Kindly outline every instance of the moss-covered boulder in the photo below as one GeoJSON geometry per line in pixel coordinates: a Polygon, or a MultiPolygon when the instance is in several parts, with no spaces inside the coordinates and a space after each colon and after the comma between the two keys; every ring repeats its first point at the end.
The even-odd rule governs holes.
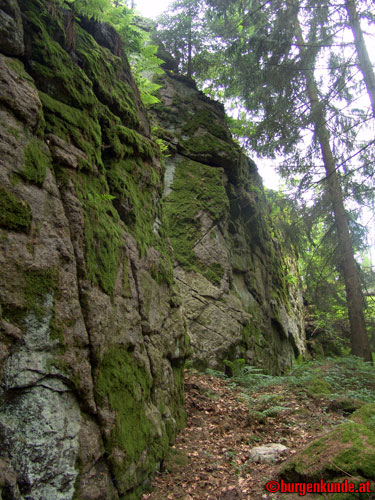
{"type": "MultiPolygon", "coordinates": [[[[335,482],[341,482],[346,479],[356,482],[362,482],[371,481],[371,492],[375,483],[375,404],[368,404],[353,413],[351,420],[338,426],[328,433],[310,443],[305,449],[293,456],[282,468],[279,476],[287,482],[315,482],[321,480],[335,482]]],[[[365,493],[353,493],[337,497],[350,499],[361,498],[373,498],[365,493]]]]}
{"type": "Polygon", "coordinates": [[[351,418],[354,421],[362,424],[375,433],[375,403],[371,403],[373,404],[368,404],[364,405],[360,408],[354,412],[351,418]]]}

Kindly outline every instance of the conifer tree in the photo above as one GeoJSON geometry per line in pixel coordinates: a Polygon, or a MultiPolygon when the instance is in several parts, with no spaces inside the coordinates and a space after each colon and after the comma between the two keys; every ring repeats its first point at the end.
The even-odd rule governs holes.
{"type": "Polygon", "coordinates": [[[363,75],[366,85],[371,104],[373,116],[375,117],[375,76],[365,42],[360,22],[360,16],[358,12],[355,0],[345,0],[345,6],[348,16],[349,24],[353,33],[354,41],[357,53],[360,69],[363,75]]]}
{"type": "Polygon", "coordinates": [[[203,14],[204,1],[199,3],[196,0],[175,0],[170,7],[170,12],[163,15],[158,18],[158,24],[157,39],[163,43],[168,49],[176,61],[181,71],[191,78],[193,73],[193,59],[203,47],[205,34],[205,24],[203,14]]]}

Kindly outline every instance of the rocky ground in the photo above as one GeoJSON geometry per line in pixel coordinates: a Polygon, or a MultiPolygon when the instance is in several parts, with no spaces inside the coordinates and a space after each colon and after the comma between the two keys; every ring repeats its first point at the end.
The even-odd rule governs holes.
{"type": "MultiPolygon", "coordinates": [[[[292,387],[288,384],[279,384],[245,389],[230,379],[224,379],[192,371],[185,371],[187,426],[179,435],[173,448],[164,463],[164,470],[153,480],[152,491],[143,495],[142,500],[259,500],[275,500],[286,495],[266,492],[265,485],[267,481],[276,480],[282,463],[317,437],[348,418],[341,408],[340,401],[327,395],[317,395],[298,386],[292,387]],[[275,463],[256,463],[251,460],[251,450],[255,447],[270,443],[279,443],[289,448],[275,463]]],[[[320,379],[316,380],[310,387],[319,386],[320,392],[324,392],[324,385],[320,386],[320,379]]]]}

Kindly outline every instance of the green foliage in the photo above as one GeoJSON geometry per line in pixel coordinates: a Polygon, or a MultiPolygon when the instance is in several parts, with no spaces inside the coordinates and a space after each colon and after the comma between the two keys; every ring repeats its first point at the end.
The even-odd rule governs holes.
{"type": "Polygon", "coordinates": [[[291,371],[287,378],[288,382],[295,387],[305,390],[311,387],[322,388],[323,392],[330,393],[332,399],[333,398],[343,395],[347,397],[369,402],[375,401],[375,369],[371,364],[363,362],[361,358],[352,357],[334,358],[329,358],[320,361],[308,362],[303,363],[291,371]]]}
{"type": "Polygon", "coordinates": [[[67,3],[73,8],[78,15],[84,16],[88,18],[92,18],[98,21],[102,19],[105,13],[111,6],[111,0],[58,0],[61,5],[65,7],[67,3]]]}
{"type": "Polygon", "coordinates": [[[0,186],[0,227],[10,230],[28,232],[31,226],[32,218],[31,208],[28,204],[9,191],[4,187],[0,186]]]}
{"type": "Polygon", "coordinates": [[[240,376],[242,372],[245,365],[245,360],[243,359],[237,359],[233,361],[228,360],[224,360],[224,362],[225,366],[229,368],[230,374],[231,378],[232,377],[240,376]]]}
{"type": "Polygon", "coordinates": [[[169,12],[162,15],[158,18],[158,29],[155,35],[158,41],[162,43],[173,57],[181,71],[191,77],[195,69],[195,62],[199,57],[200,51],[204,48],[205,33],[207,25],[204,19],[203,14],[205,5],[204,2],[198,2],[195,0],[176,0],[169,6],[169,12]]]}
{"type": "MultiPolygon", "coordinates": [[[[236,374],[231,377],[231,382],[235,385],[246,389],[246,392],[250,398],[260,390],[279,385],[290,386],[314,397],[321,394],[333,399],[343,396],[357,400],[369,402],[375,402],[375,370],[373,366],[354,356],[338,358],[328,358],[318,361],[301,362],[292,369],[289,374],[281,376],[275,376],[264,374],[261,368],[245,365],[241,359],[237,362],[230,362],[236,369],[236,374]]],[[[206,370],[206,372],[215,376],[220,376],[226,378],[224,374],[206,370]]],[[[271,395],[269,402],[274,402],[271,395]]]]}
{"type": "Polygon", "coordinates": [[[130,61],[134,77],[137,85],[140,90],[142,100],[146,108],[161,101],[155,95],[161,86],[152,80],[165,73],[161,68],[162,61],[156,54],[158,50],[158,46],[150,44],[150,40],[145,38],[139,52],[131,55],[130,61]]]}

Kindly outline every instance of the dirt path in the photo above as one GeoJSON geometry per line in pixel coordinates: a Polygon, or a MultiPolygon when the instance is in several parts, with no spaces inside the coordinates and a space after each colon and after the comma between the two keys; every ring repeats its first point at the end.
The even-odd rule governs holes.
{"type": "Polygon", "coordinates": [[[341,413],[327,411],[327,401],[321,398],[313,398],[302,391],[292,391],[286,386],[274,386],[258,391],[250,397],[242,394],[243,389],[231,383],[230,379],[225,380],[199,373],[187,371],[185,375],[187,426],[179,435],[174,446],[164,464],[164,471],[154,479],[152,492],[143,495],[142,500],[275,500],[282,496],[268,493],[264,487],[267,481],[276,479],[280,464],[258,464],[249,461],[250,450],[254,447],[269,443],[281,443],[289,448],[285,460],[317,436],[344,420],[341,413]]]}

